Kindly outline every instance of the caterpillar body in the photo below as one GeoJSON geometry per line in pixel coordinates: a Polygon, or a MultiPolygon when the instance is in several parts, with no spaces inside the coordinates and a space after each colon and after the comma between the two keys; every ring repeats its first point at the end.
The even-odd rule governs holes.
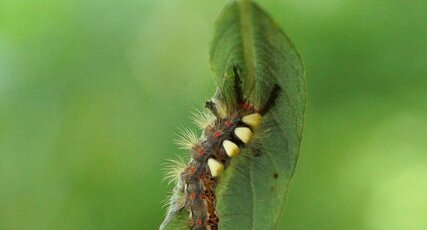
{"type": "Polygon", "coordinates": [[[233,66],[234,76],[234,94],[231,101],[225,98],[219,89],[212,100],[207,101],[205,106],[209,110],[211,114],[201,114],[201,119],[197,122],[203,129],[202,138],[197,138],[193,133],[186,133],[183,139],[178,143],[183,147],[189,149],[191,158],[188,164],[183,166],[183,170],[168,176],[176,180],[178,185],[175,189],[182,194],[181,198],[173,197],[170,201],[169,215],[184,209],[188,211],[188,229],[197,230],[217,230],[219,225],[220,219],[217,209],[217,202],[216,189],[223,172],[229,166],[232,159],[239,156],[243,148],[250,148],[252,139],[256,136],[260,125],[263,121],[263,117],[273,108],[279,98],[281,89],[278,85],[274,85],[266,101],[263,105],[258,108],[248,100],[242,93],[241,74],[238,66],[233,66]]]}
{"type": "Polygon", "coordinates": [[[304,67],[301,58],[290,40],[270,16],[251,0],[230,1],[217,19],[210,51],[210,62],[217,90],[212,99],[206,102],[206,112],[201,112],[195,123],[203,130],[200,138],[192,132],[182,131],[183,138],[177,143],[190,152],[190,160],[174,161],[169,168],[167,176],[176,185],[168,202],[169,207],[165,218],[160,227],[161,230],[191,229],[197,230],[236,229],[276,229],[281,216],[289,184],[295,170],[302,136],[306,99],[306,87],[304,67]]]}

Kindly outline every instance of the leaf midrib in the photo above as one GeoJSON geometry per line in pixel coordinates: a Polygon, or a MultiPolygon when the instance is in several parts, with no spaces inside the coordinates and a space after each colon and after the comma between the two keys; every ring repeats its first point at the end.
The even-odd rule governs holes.
{"type": "MultiPolygon", "coordinates": [[[[251,15],[251,0],[240,0],[240,17],[241,33],[243,56],[246,68],[247,68],[247,83],[246,88],[247,92],[251,92],[255,84],[256,67],[255,63],[256,63],[254,51],[253,27],[251,15]]],[[[252,205],[252,212],[251,229],[254,229],[255,213],[255,188],[253,179],[252,170],[250,170],[249,175],[249,184],[251,189],[252,205]]]]}
{"type": "Polygon", "coordinates": [[[242,46],[244,62],[247,69],[247,89],[246,87],[247,92],[251,92],[255,84],[256,66],[255,54],[253,32],[253,25],[251,15],[251,0],[240,0],[240,17],[242,46]]]}

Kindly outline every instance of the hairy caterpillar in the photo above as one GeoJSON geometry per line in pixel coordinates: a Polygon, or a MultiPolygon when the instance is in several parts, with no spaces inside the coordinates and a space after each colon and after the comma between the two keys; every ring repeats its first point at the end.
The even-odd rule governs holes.
{"type": "MultiPolygon", "coordinates": [[[[220,220],[216,208],[216,195],[215,190],[219,182],[221,174],[229,165],[232,158],[239,156],[241,149],[249,147],[253,138],[256,134],[264,116],[272,109],[278,99],[281,89],[278,85],[274,85],[267,100],[262,106],[258,108],[249,102],[242,92],[240,73],[238,66],[234,66],[233,70],[234,74],[234,101],[226,100],[225,101],[219,90],[213,99],[206,102],[206,108],[209,109],[213,116],[206,114],[201,114],[200,118],[197,123],[204,127],[202,138],[198,139],[191,133],[185,133],[183,139],[179,141],[181,147],[189,149],[191,154],[191,160],[184,168],[176,179],[181,186],[179,188],[184,195],[184,199],[177,207],[184,208],[189,212],[189,220],[188,225],[189,229],[200,230],[207,229],[216,230],[220,220]]],[[[169,175],[173,178],[176,174],[169,175]]]]}
{"type": "Polygon", "coordinates": [[[303,128],[306,96],[304,68],[300,57],[289,39],[271,18],[259,7],[249,0],[233,1],[226,6],[217,21],[210,54],[210,61],[217,87],[217,91],[211,100],[207,101],[205,106],[208,111],[197,113],[196,123],[202,130],[201,138],[189,131],[183,131],[178,144],[189,151],[191,157],[189,161],[172,161],[167,177],[176,184],[168,203],[169,208],[160,229],[194,229],[198,230],[233,229],[275,229],[279,220],[288,189],[289,182],[295,170],[303,128]]]}

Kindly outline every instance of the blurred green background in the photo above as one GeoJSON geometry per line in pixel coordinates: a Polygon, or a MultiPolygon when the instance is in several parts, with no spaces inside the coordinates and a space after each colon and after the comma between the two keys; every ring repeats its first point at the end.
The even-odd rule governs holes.
{"type": "MultiPolygon", "coordinates": [[[[215,88],[208,62],[208,53],[214,20],[227,0],[102,0],[81,1],[2,0],[0,4],[0,229],[157,229],[164,215],[162,201],[171,189],[162,180],[162,166],[166,159],[182,153],[173,143],[177,128],[192,126],[188,118],[193,110],[202,107],[204,101],[211,96],[215,88]]],[[[258,0],[260,4],[275,18],[292,39],[305,60],[308,83],[308,108],[300,159],[279,229],[295,230],[330,229],[339,230],[427,230],[427,3],[423,0],[404,1],[400,0],[377,1],[341,0],[258,0]]]]}

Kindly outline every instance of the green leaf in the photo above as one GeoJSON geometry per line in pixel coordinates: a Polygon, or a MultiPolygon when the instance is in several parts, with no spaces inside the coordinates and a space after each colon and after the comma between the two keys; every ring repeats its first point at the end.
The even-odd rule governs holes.
{"type": "Polygon", "coordinates": [[[306,99],[306,88],[303,64],[298,54],[289,39],[274,21],[259,6],[249,1],[236,1],[226,7],[217,21],[211,49],[211,64],[216,82],[226,101],[233,101],[233,66],[239,66],[242,71],[241,77],[245,96],[258,107],[266,101],[272,88],[276,84],[280,86],[282,90],[279,101],[271,113],[265,117],[265,121],[260,130],[268,130],[256,144],[256,149],[262,153],[257,155],[252,148],[246,149],[245,157],[234,158],[222,177],[218,190],[219,217],[223,220],[220,224],[221,229],[275,229],[284,205],[289,182],[294,172],[297,161],[302,132],[306,99]],[[249,156],[260,155],[256,157],[249,156]]]}
{"type": "MultiPolygon", "coordinates": [[[[242,150],[244,154],[232,160],[230,165],[221,177],[217,190],[217,209],[220,220],[220,230],[245,229],[275,229],[279,220],[285,201],[289,183],[294,172],[297,161],[303,126],[306,97],[304,70],[301,59],[289,39],[271,18],[253,2],[246,0],[232,2],[226,6],[217,21],[210,54],[213,73],[218,87],[218,100],[224,100],[227,104],[231,104],[235,101],[234,82],[235,78],[233,68],[239,66],[244,96],[258,108],[265,103],[274,85],[278,85],[282,88],[279,100],[272,110],[263,118],[263,122],[250,147],[242,150]]],[[[188,229],[188,211],[182,208],[183,196],[183,183],[178,183],[175,188],[170,203],[169,211],[160,229],[188,229]]]]}

